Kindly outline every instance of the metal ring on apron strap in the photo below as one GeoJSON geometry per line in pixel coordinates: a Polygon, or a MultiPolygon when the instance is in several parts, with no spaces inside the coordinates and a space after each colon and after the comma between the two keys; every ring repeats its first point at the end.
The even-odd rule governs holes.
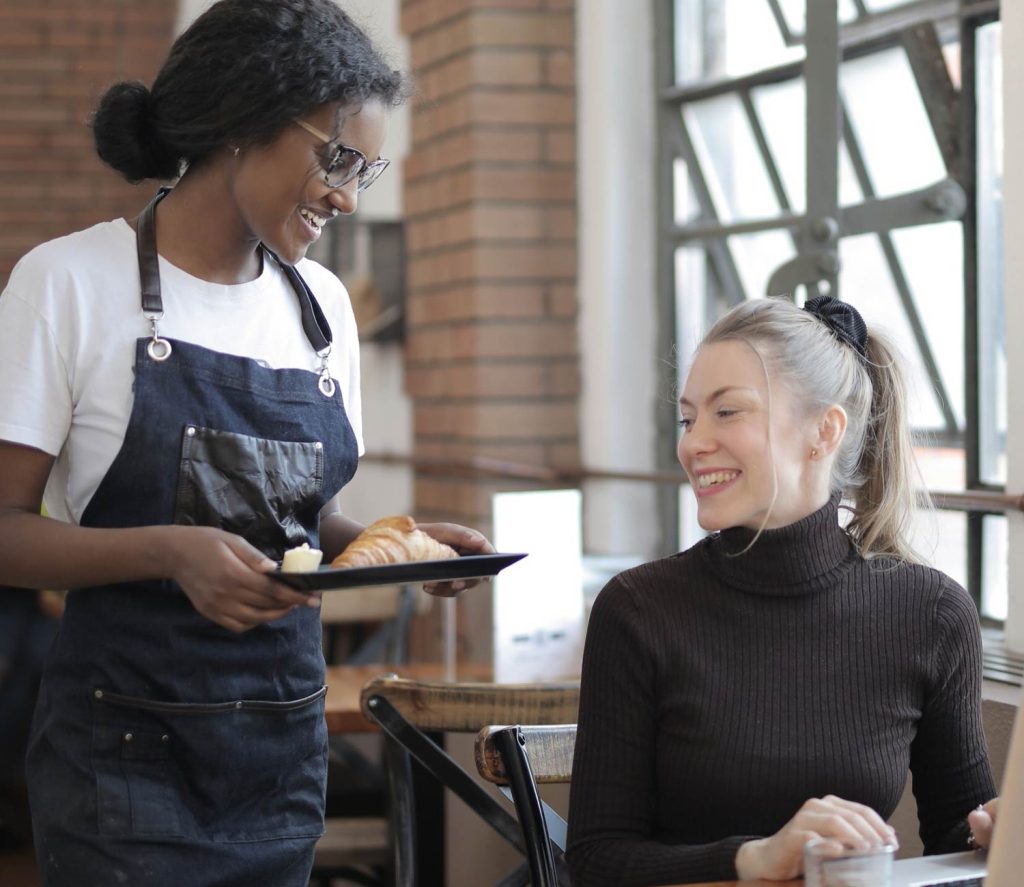
{"type": "Polygon", "coordinates": [[[319,389],[324,396],[328,398],[333,398],[336,389],[336,385],[333,379],[326,373],[320,376],[318,384],[319,389]]]}
{"type": "Polygon", "coordinates": [[[161,362],[167,359],[173,350],[168,340],[160,338],[153,338],[147,346],[147,353],[154,361],[161,362]]]}
{"type": "Polygon", "coordinates": [[[318,388],[323,395],[328,398],[332,398],[336,390],[336,385],[330,374],[328,363],[328,357],[331,351],[331,347],[329,344],[326,348],[317,353],[321,360],[320,373],[318,384],[318,388]]]}
{"type": "Polygon", "coordinates": [[[157,320],[162,319],[163,313],[162,311],[158,313],[146,313],[145,316],[150,320],[152,331],[152,338],[147,347],[147,352],[151,359],[158,362],[165,361],[171,354],[173,349],[169,341],[159,336],[157,329],[157,320]]]}

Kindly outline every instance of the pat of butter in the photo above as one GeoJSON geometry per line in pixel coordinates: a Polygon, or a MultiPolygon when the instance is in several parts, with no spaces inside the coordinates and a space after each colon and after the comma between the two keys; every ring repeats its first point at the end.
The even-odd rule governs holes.
{"type": "Polygon", "coordinates": [[[287,550],[284,554],[281,570],[285,572],[311,572],[317,570],[322,560],[322,551],[310,548],[307,542],[301,546],[287,550]]]}

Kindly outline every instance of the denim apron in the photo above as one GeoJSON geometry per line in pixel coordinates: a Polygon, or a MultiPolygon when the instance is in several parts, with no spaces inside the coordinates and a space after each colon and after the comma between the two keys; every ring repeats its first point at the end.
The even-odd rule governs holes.
{"type": "MultiPolygon", "coordinates": [[[[315,842],[323,830],[326,766],[324,662],[318,609],[304,607],[238,635],[201,616],[175,582],[161,579],[71,590],[41,687],[26,764],[37,854],[46,887],[307,887],[315,842]]],[[[82,516],[81,526],[112,528],[177,524],[219,527],[242,536],[273,559],[302,542],[318,546],[320,509],[355,473],[358,447],[340,395],[325,366],[331,333],[317,302],[293,267],[281,265],[300,301],[304,332],[322,361],[321,371],[267,368],[256,361],[157,336],[156,322],[162,314],[153,217],[160,194],[139,218],[138,241],[143,310],[153,323],[153,337],[136,341],[134,402],[123,446],[82,516]]]]}

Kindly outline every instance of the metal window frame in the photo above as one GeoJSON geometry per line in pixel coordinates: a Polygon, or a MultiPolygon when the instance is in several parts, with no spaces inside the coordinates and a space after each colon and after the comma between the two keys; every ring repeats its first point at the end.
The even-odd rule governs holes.
{"type": "MultiPolygon", "coordinates": [[[[838,204],[838,153],[808,155],[807,212],[801,215],[794,212],[751,97],[756,87],[801,78],[806,68],[815,74],[805,78],[810,114],[827,119],[832,106],[842,110],[836,118],[867,205],[876,193],[847,112],[842,106],[835,77],[814,67],[810,58],[738,76],[681,85],[675,83],[674,0],[655,0],[655,81],[657,85],[659,236],[657,263],[662,310],[657,353],[671,354],[676,326],[675,251],[680,245],[701,244],[707,251],[709,270],[731,302],[744,291],[727,238],[737,234],[783,229],[808,250],[818,245],[809,223],[838,204]],[[776,217],[722,224],[716,213],[681,110],[686,104],[728,94],[738,95],[781,212],[776,217]],[[677,156],[686,160],[701,216],[683,227],[674,223],[672,163],[677,156]],[[821,193],[832,198],[832,207],[815,203],[821,193]]],[[[980,480],[978,363],[979,347],[977,274],[975,50],[976,29],[999,19],[999,0],[922,0],[872,14],[861,0],[856,0],[858,19],[842,27],[817,5],[807,11],[807,28],[813,41],[834,39],[840,62],[899,46],[905,51],[950,180],[962,187],[962,206],[945,217],[961,220],[964,241],[965,429],[962,433],[888,226],[873,227],[922,359],[934,387],[946,428],[927,435],[927,443],[964,446],[967,469],[966,489],[998,491],[1004,488],[980,480]],[[960,41],[962,71],[959,99],[943,63],[938,25],[954,22],[960,41]]],[[[982,582],[983,513],[967,512],[968,588],[980,606],[982,582]]],[[[663,551],[675,551],[679,530],[678,498],[670,488],[659,496],[663,551]]],[[[677,430],[670,414],[658,418],[659,468],[670,469],[677,430]]],[[[766,0],[786,46],[804,43],[804,36],[791,30],[778,0],[766,0]]],[[[942,203],[949,195],[935,190],[919,197],[942,203]]],[[[866,215],[879,207],[868,205],[866,215]]]]}
{"type": "MultiPolygon", "coordinates": [[[[968,199],[968,206],[963,218],[964,276],[965,386],[965,436],[966,488],[971,490],[1005,491],[1005,486],[984,482],[981,477],[980,410],[980,338],[978,276],[977,219],[977,79],[976,37],[979,29],[999,19],[998,9],[990,9],[991,4],[976,4],[975,14],[962,17],[960,25],[962,126],[960,132],[962,156],[962,178],[968,199]]],[[[967,516],[967,588],[981,610],[984,569],[985,517],[996,512],[970,512],[967,516]]],[[[997,621],[983,616],[982,622],[988,626],[1001,624],[997,621]]]]}

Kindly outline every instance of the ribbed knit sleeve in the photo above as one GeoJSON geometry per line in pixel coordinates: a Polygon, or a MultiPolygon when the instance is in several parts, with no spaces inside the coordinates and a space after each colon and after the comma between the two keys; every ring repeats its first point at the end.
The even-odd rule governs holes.
{"type": "Polygon", "coordinates": [[[921,839],[927,854],[965,850],[969,828],[966,822],[967,813],[996,794],[979,712],[982,671],[980,632],[975,606],[964,589],[949,580],[935,606],[935,641],[933,651],[933,672],[922,717],[911,749],[911,766],[914,794],[917,800],[921,839]]]}
{"type": "Polygon", "coordinates": [[[590,619],[584,651],[579,720],[572,783],[567,854],[575,887],[623,887],[693,882],[736,878],[734,855],[746,838],[733,836],[703,845],[668,844],[655,839],[655,813],[658,791],[654,774],[659,702],[654,651],[644,618],[626,585],[614,578],[597,598],[590,619]]]}

